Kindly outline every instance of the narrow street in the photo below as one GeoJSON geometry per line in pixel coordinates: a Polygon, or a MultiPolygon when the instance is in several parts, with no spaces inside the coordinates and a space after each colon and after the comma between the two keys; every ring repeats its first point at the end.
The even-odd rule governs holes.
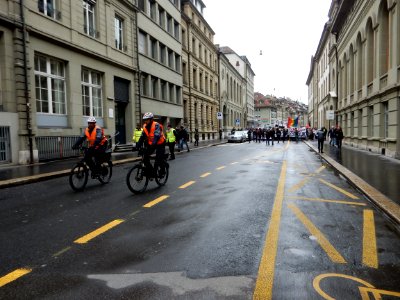
{"type": "Polygon", "coordinates": [[[115,166],[111,183],[101,186],[96,180],[89,180],[87,189],[81,193],[74,193],[69,186],[67,176],[0,190],[0,299],[381,299],[400,299],[400,234],[398,228],[378,209],[332,169],[304,143],[286,142],[268,146],[264,143],[225,144],[184,153],[170,163],[170,176],[166,186],[160,188],[152,181],[142,195],[132,195],[125,183],[125,176],[134,163],[115,166]]]}

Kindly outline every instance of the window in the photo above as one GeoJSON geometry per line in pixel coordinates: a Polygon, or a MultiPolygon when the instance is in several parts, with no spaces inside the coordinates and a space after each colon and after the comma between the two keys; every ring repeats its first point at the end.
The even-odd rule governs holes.
{"type": "Polygon", "coordinates": [[[157,54],[157,40],[153,39],[155,38],[150,38],[151,50],[151,57],[156,60],[158,59],[157,54]]]}
{"type": "Polygon", "coordinates": [[[141,94],[145,96],[149,96],[148,83],[148,74],[144,73],[142,73],[141,76],[141,84],[140,82],[141,86],[140,86],[141,88],[141,94]]]}
{"type": "Polygon", "coordinates": [[[83,4],[84,24],[84,32],[90,36],[93,37],[97,37],[96,29],[95,24],[95,2],[94,2],[90,0],[83,0],[83,4]]]}
{"type": "Polygon", "coordinates": [[[181,65],[180,58],[179,54],[175,54],[175,70],[178,72],[182,71],[181,70],[181,65]]]}
{"type": "Polygon", "coordinates": [[[172,32],[173,26],[173,19],[168,13],[167,15],[167,32],[172,35],[174,33],[172,32]]]}
{"type": "Polygon", "coordinates": [[[150,18],[154,21],[156,21],[156,4],[155,0],[150,0],[150,18]]]}
{"type": "Polygon", "coordinates": [[[146,56],[148,52],[147,49],[147,35],[143,31],[139,31],[138,42],[138,49],[139,53],[146,54],[146,56]]]}
{"type": "Polygon", "coordinates": [[[54,0],[39,0],[38,2],[38,6],[39,12],[40,12],[52,18],[59,19],[60,19],[60,14],[56,9],[56,1],[54,0]]]}
{"type": "Polygon", "coordinates": [[[159,26],[164,29],[165,29],[165,14],[166,14],[164,9],[163,8],[159,6],[159,26]]]}
{"type": "Polygon", "coordinates": [[[383,136],[384,138],[388,138],[389,136],[389,115],[388,102],[384,102],[383,105],[383,131],[384,129],[383,136]]]}
{"type": "Polygon", "coordinates": [[[162,100],[166,101],[167,99],[167,82],[163,80],[160,80],[161,88],[161,100],[162,100]]]}
{"type": "Polygon", "coordinates": [[[66,104],[65,81],[65,66],[63,62],[58,60],[40,55],[35,55],[34,62],[35,74],[36,108],[37,112],[53,114],[66,114],[66,104]]]}
{"type": "Polygon", "coordinates": [[[86,69],[82,69],[81,76],[82,93],[83,113],[84,116],[90,116],[101,117],[103,116],[102,105],[102,75],[98,72],[86,69]]]}
{"type": "Polygon", "coordinates": [[[180,33],[179,27],[180,29],[179,24],[179,22],[178,22],[174,20],[174,36],[178,41],[179,39],[179,31],[180,33]]]}
{"type": "Polygon", "coordinates": [[[166,64],[166,46],[160,43],[160,61],[162,64],[166,64]]]}
{"type": "Polygon", "coordinates": [[[183,84],[185,84],[185,86],[188,82],[187,66],[186,63],[182,63],[182,68],[183,84]]]}
{"type": "Polygon", "coordinates": [[[172,50],[168,50],[168,65],[170,68],[174,68],[174,52],[172,50]]]}
{"type": "Polygon", "coordinates": [[[158,89],[157,84],[158,86],[158,79],[154,77],[153,78],[152,76],[151,81],[152,97],[155,98],[159,97],[158,96],[158,89]]]}
{"type": "Polygon", "coordinates": [[[171,83],[169,83],[169,102],[174,103],[175,103],[175,93],[174,95],[175,89],[175,85],[171,83]]]}
{"type": "Polygon", "coordinates": [[[123,48],[123,21],[120,17],[116,16],[115,17],[115,47],[120,50],[124,49],[123,48]]]}
{"type": "Polygon", "coordinates": [[[182,95],[181,91],[181,87],[177,86],[176,87],[176,104],[181,104],[181,100],[182,96],[181,93],[182,95]]]}
{"type": "Polygon", "coordinates": [[[182,30],[182,34],[181,32],[182,40],[182,44],[183,48],[187,49],[185,48],[187,48],[186,37],[186,32],[183,28],[182,30]]]}
{"type": "Polygon", "coordinates": [[[139,10],[143,11],[144,13],[145,11],[145,0],[138,0],[138,4],[139,10]]]}

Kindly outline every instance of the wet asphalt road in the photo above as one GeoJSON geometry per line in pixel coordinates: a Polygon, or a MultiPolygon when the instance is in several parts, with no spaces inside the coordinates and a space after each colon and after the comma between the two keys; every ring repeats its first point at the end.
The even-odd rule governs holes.
{"type": "Polygon", "coordinates": [[[151,181],[146,194],[132,195],[125,184],[125,175],[132,164],[115,166],[111,183],[103,186],[91,179],[84,193],[72,193],[66,177],[2,190],[0,196],[0,299],[253,299],[361,299],[360,288],[366,288],[365,292],[400,298],[400,235],[387,218],[331,169],[303,143],[277,144],[268,147],[264,144],[227,144],[184,153],[171,162],[169,181],[165,187],[159,188],[151,181]],[[100,228],[105,231],[82,244],[75,241],[100,228]],[[148,208],[143,206],[164,195],[164,200],[148,208]]]}

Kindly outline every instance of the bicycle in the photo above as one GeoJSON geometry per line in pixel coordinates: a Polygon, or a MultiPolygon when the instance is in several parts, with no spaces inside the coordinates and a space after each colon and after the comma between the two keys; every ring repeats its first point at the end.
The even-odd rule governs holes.
{"type": "MultiPolygon", "coordinates": [[[[162,167],[158,164],[154,163],[153,170],[156,174],[150,174],[152,170],[148,170],[144,163],[144,155],[143,151],[139,151],[141,154],[141,161],[137,164],[132,167],[128,172],[126,178],[126,182],[129,189],[132,193],[137,194],[144,192],[147,188],[148,182],[154,179],[158,186],[164,186],[168,180],[169,172],[169,165],[167,159],[169,154],[165,154],[163,161],[164,167],[162,167]]],[[[154,157],[150,157],[150,159],[155,159],[154,157]]]]}
{"type": "MultiPolygon", "coordinates": [[[[71,188],[75,191],[83,191],[87,184],[89,176],[89,169],[92,173],[90,178],[99,180],[101,184],[106,184],[110,182],[112,175],[112,169],[113,165],[111,159],[111,155],[112,151],[111,144],[112,137],[110,137],[108,141],[108,146],[105,152],[99,157],[98,157],[96,163],[95,161],[96,169],[100,171],[97,173],[90,169],[85,160],[85,155],[89,148],[81,145],[80,149],[84,154],[83,158],[75,165],[72,168],[69,177],[69,181],[71,188]]],[[[113,136],[115,136],[119,133],[117,133],[113,136]]]]}

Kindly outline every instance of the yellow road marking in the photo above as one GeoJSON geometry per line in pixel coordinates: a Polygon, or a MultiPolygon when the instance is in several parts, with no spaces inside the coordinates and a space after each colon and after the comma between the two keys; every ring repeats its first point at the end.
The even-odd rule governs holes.
{"type": "Polygon", "coordinates": [[[318,242],[333,262],[338,263],[346,263],[345,259],[340,255],[340,254],[325,237],[322,233],[302,212],[296,205],[292,204],[288,204],[288,206],[295,214],[298,218],[303,224],[310,232],[312,235],[316,237],[318,242]]]}
{"type": "Polygon", "coordinates": [[[285,182],[287,166],[287,162],[283,160],[283,163],[277,189],[273,208],[265,243],[258,273],[255,290],[253,295],[253,299],[264,299],[262,300],[272,299],[272,294],[274,275],[275,262],[276,258],[279,234],[280,223],[284,193],[285,182]]]}
{"type": "MultiPolygon", "coordinates": [[[[289,189],[288,192],[290,193],[294,192],[304,186],[310,179],[311,178],[307,177],[303,179],[298,183],[289,189]]],[[[316,170],[315,173],[317,174],[321,172],[321,171],[325,169],[325,166],[322,166],[316,170]]],[[[314,174],[310,174],[307,176],[314,176],[314,174]]]]}
{"type": "Polygon", "coordinates": [[[369,267],[378,268],[378,262],[377,249],[376,238],[374,218],[374,214],[372,210],[364,210],[363,237],[363,264],[369,267]]]}
{"type": "Polygon", "coordinates": [[[291,196],[287,198],[302,200],[309,201],[325,202],[330,203],[344,204],[349,205],[367,206],[366,205],[365,203],[353,202],[342,200],[333,200],[317,198],[311,198],[299,196],[291,196]]]}
{"type": "MultiPolygon", "coordinates": [[[[321,274],[314,278],[313,282],[313,286],[317,293],[327,300],[334,300],[336,299],[327,294],[321,289],[320,284],[321,280],[326,278],[335,277],[343,278],[351,280],[359,283],[365,286],[370,288],[374,288],[374,286],[367,282],[359,278],[343,274],[331,273],[327,273],[325,274],[321,274]]],[[[377,300],[381,298],[375,298],[377,300]]],[[[365,298],[368,299],[370,298],[365,298]]]]}
{"type": "Polygon", "coordinates": [[[168,198],[170,196],[168,195],[164,195],[162,196],[161,196],[150,202],[144,205],[143,206],[143,207],[148,208],[149,208],[168,198]]]}
{"type": "Polygon", "coordinates": [[[322,179],[319,179],[319,181],[320,181],[326,185],[336,190],[353,199],[359,199],[358,197],[338,187],[322,179]]]}
{"type": "Polygon", "coordinates": [[[369,293],[373,294],[375,300],[382,300],[381,295],[390,296],[394,296],[398,298],[400,298],[400,293],[386,290],[374,289],[376,288],[359,287],[359,289],[361,296],[363,300],[367,300],[371,299],[369,295],[368,296],[369,293]]]}
{"type": "Polygon", "coordinates": [[[63,254],[71,249],[70,245],[69,247],[67,247],[54,254],[53,253],[53,257],[57,257],[63,254]]]}
{"type": "Polygon", "coordinates": [[[208,176],[212,174],[209,172],[203,174],[199,177],[203,178],[208,176]]]}
{"type": "Polygon", "coordinates": [[[195,183],[195,181],[190,181],[184,184],[179,187],[180,189],[184,189],[191,185],[195,183]]]}
{"type": "Polygon", "coordinates": [[[225,168],[225,166],[221,166],[217,168],[216,169],[216,170],[220,170],[225,168]]]}
{"type": "Polygon", "coordinates": [[[305,178],[298,183],[289,189],[288,192],[292,193],[293,192],[299,189],[307,183],[310,179],[311,178],[305,178]]]}
{"type": "Polygon", "coordinates": [[[103,226],[84,236],[74,241],[74,243],[81,244],[87,243],[89,241],[100,235],[116,226],[125,221],[126,220],[118,219],[117,219],[103,226]]]}
{"type": "Polygon", "coordinates": [[[320,168],[315,171],[315,173],[319,173],[326,168],[324,167],[326,166],[321,166],[320,168]]]}
{"type": "Polygon", "coordinates": [[[16,280],[21,277],[31,272],[33,270],[31,269],[27,269],[21,268],[23,269],[18,269],[0,278],[0,287],[1,287],[11,282],[16,280]]]}

